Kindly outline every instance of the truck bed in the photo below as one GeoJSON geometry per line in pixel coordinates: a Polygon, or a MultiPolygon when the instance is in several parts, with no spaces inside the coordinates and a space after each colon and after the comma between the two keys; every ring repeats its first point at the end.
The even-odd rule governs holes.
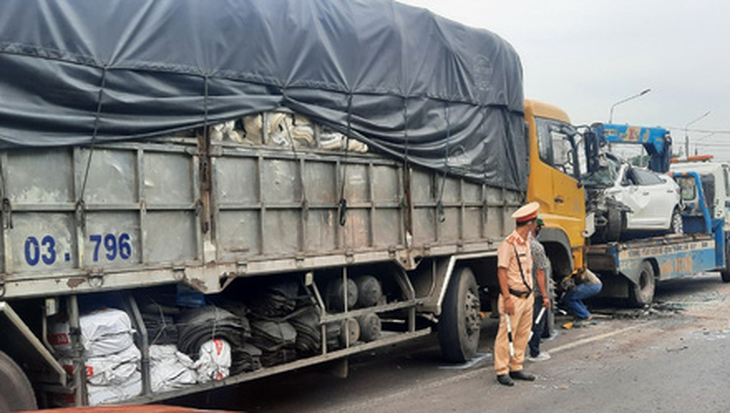
{"type": "Polygon", "coordinates": [[[671,235],[604,244],[592,245],[588,248],[587,258],[590,269],[603,275],[622,275],[631,280],[638,279],[641,263],[646,260],[652,261],[655,266],[655,273],[659,280],[663,280],[688,276],[700,272],[712,270],[718,267],[716,260],[716,242],[713,236],[706,234],[691,234],[675,235],[671,235]]]}

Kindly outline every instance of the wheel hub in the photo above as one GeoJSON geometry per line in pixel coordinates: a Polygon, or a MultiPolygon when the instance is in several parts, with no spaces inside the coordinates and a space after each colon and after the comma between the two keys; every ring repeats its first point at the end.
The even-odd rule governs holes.
{"type": "Polygon", "coordinates": [[[466,296],[465,304],[466,330],[467,334],[471,335],[479,331],[481,325],[480,308],[480,302],[478,296],[471,291],[467,291],[466,296]]]}

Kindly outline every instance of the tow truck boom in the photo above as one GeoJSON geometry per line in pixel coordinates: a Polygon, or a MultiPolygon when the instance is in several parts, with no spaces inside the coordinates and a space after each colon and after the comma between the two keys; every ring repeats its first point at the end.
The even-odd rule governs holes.
{"type": "MultiPolygon", "coordinates": [[[[631,144],[642,144],[649,156],[649,169],[659,173],[665,173],[669,171],[669,167],[671,156],[671,146],[672,140],[668,130],[660,127],[646,127],[612,124],[595,123],[590,127],[590,131],[596,136],[599,146],[604,146],[612,143],[631,144]]],[[[591,163],[589,161],[589,172],[591,163]]],[[[587,158],[591,159],[592,155],[587,158]]]]}

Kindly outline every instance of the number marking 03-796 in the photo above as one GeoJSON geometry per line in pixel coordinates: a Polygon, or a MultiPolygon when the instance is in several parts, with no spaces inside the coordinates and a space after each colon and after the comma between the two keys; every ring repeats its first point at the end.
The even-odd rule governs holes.
{"type": "MultiPolygon", "coordinates": [[[[89,240],[93,245],[92,262],[98,262],[100,258],[100,252],[107,261],[113,261],[118,259],[127,260],[131,257],[132,253],[131,236],[125,232],[118,235],[109,233],[107,234],[95,234],[89,236],[89,240]]],[[[30,236],[26,239],[24,247],[24,252],[26,263],[31,266],[36,266],[41,262],[46,265],[51,265],[55,263],[60,254],[65,261],[70,261],[70,254],[57,251],[57,244],[55,239],[51,235],[47,235],[40,239],[30,236]]]]}

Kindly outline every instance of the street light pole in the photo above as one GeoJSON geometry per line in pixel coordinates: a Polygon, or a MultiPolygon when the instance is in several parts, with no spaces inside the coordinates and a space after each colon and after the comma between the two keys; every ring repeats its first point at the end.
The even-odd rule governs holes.
{"type": "Polygon", "coordinates": [[[686,124],[684,129],[685,133],[685,156],[688,157],[690,156],[689,147],[689,143],[688,128],[690,125],[695,123],[703,119],[709,115],[711,111],[707,111],[707,112],[686,124]]]}
{"type": "Polygon", "coordinates": [[[610,111],[609,119],[608,123],[612,123],[613,112],[615,107],[619,105],[642,96],[645,95],[651,91],[652,90],[648,88],[643,90],[639,93],[635,95],[629,97],[615,103],[611,106],[610,111]]]}

